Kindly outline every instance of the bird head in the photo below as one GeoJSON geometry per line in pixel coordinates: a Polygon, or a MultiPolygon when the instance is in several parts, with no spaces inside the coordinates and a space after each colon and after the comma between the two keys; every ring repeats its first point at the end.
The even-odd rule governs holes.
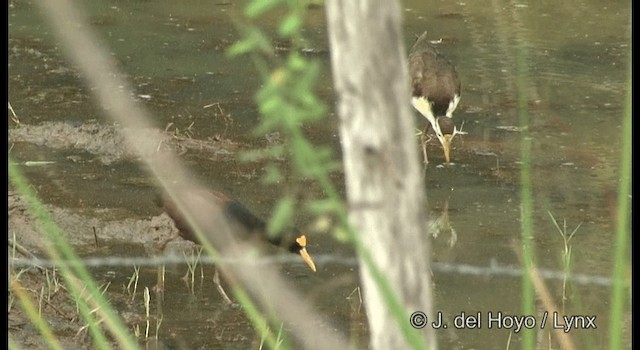
{"type": "Polygon", "coordinates": [[[436,120],[436,125],[435,132],[438,139],[443,147],[446,163],[450,163],[450,156],[451,142],[457,131],[452,119],[446,116],[444,117],[438,117],[436,120]]]}
{"type": "Polygon", "coordinates": [[[444,117],[438,118],[437,124],[439,129],[435,131],[439,141],[441,142],[445,154],[446,162],[449,163],[450,161],[450,148],[452,140],[456,135],[464,135],[468,133],[461,130],[464,125],[464,121],[460,129],[459,129],[454,125],[450,118],[444,117]]]}
{"type": "Polygon", "coordinates": [[[307,241],[305,234],[299,234],[291,244],[289,247],[290,252],[299,254],[303,260],[309,267],[312,271],[316,272],[316,267],[311,257],[308,253],[306,249],[307,241]]]}

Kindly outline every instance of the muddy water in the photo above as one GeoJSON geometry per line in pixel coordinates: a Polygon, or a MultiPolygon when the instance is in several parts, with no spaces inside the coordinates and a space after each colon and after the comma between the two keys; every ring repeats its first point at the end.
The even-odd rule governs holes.
{"type": "MultiPolygon", "coordinates": [[[[456,65],[464,88],[455,119],[469,133],[454,140],[453,166],[441,167],[442,153],[436,144],[428,149],[432,162],[424,172],[431,219],[440,219],[433,248],[436,307],[448,321],[462,312],[485,315],[482,329],[462,330],[450,327],[437,333],[443,348],[504,348],[509,340],[509,329],[487,329],[486,313],[499,311],[515,315],[520,313],[519,278],[492,271],[484,275],[446,270],[445,266],[509,266],[519,264],[514,245],[520,233],[519,163],[522,134],[518,119],[518,91],[523,88],[527,98],[532,154],[531,162],[534,202],[534,238],[539,266],[561,272],[562,240],[549,214],[570,232],[581,224],[572,241],[572,273],[599,276],[610,275],[622,114],[630,52],[630,3],[590,1],[486,2],[406,1],[404,18],[407,48],[416,34],[428,29],[434,39],[443,38],[440,48],[456,65]],[[524,43],[527,75],[519,86],[516,77],[520,41],[524,43]]],[[[250,132],[258,117],[252,97],[261,82],[247,57],[227,59],[223,51],[239,38],[233,23],[242,15],[242,2],[191,1],[187,2],[83,2],[92,26],[118,61],[135,90],[134,94],[152,112],[158,128],[199,140],[228,141],[213,153],[187,148],[182,157],[203,180],[236,196],[261,215],[266,215],[283,188],[262,188],[257,180],[263,173],[263,164],[238,162],[236,156],[242,150],[266,146],[275,136],[255,138],[250,132]]],[[[135,160],[95,151],[13,137],[12,155],[17,161],[54,160],[52,165],[24,168],[46,203],[89,213],[108,208],[108,217],[146,219],[160,214],[153,204],[152,181],[135,160]]],[[[29,1],[14,1],[9,8],[9,100],[24,127],[50,121],[76,129],[88,123],[109,124],[72,66],[66,61],[43,19],[29,1]]],[[[189,348],[243,348],[259,346],[259,340],[241,311],[224,307],[211,282],[212,268],[207,266],[195,290],[179,281],[186,267],[182,265],[168,269],[166,297],[156,309],[165,315],[159,332],[161,344],[189,348]]],[[[351,259],[322,263],[317,274],[309,274],[295,261],[282,265],[285,272],[333,323],[332,327],[348,331],[359,347],[366,347],[366,319],[357,298],[357,270],[351,259]]],[[[609,288],[592,283],[569,285],[565,314],[595,315],[598,329],[570,331],[578,348],[605,348],[608,341],[609,288]]],[[[333,103],[323,8],[311,8],[305,33],[314,57],[326,67],[317,91],[330,107],[333,103]]],[[[315,256],[335,259],[352,256],[351,251],[326,235],[313,235],[310,249],[315,256]]],[[[338,147],[336,118],[331,114],[326,123],[305,130],[314,141],[338,147]]],[[[562,281],[548,280],[551,294],[559,303],[562,297],[562,281]]],[[[154,269],[141,270],[141,285],[155,284],[154,269]]],[[[138,255],[139,247],[108,249],[108,254],[138,255]]],[[[116,284],[126,284],[133,268],[119,268],[116,284]]],[[[276,14],[259,22],[268,33],[273,33],[276,14]]],[[[517,344],[520,336],[512,333],[511,342],[517,344]]],[[[310,183],[312,196],[318,190],[310,183]]]]}

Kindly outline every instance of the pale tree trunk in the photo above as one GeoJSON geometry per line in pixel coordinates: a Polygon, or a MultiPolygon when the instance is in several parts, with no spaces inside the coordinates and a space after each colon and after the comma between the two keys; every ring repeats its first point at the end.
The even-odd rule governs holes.
{"type": "MultiPolygon", "coordinates": [[[[419,310],[431,316],[432,304],[430,269],[430,247],[428,239],[423,183],[421,179],[421,166],[410,107],[410,95],[406,54],[401,29],[401,7],[397,1],[383,0],[326,0],[333,75],[338,98],[338,107],[350,219],[377,264],[390,281],[408,315],[419,310]]],[[[404,349],[409,347],[397,324],[385,306],[380,293],[369,271],[360,259],[361,277],[371,334],[371,348],[376,349],[404,349]]],[[[428,325],[420,331],[430,348],[435,348],[436,343],[432,329],[428,325]]]]}

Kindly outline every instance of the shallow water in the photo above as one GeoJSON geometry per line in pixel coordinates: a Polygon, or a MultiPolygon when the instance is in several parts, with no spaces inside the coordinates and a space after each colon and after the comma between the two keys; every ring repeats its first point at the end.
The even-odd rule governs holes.
{"type": "MultiPolygon", "coordinates": [[[[534,207],[534,238],[539,267],[561,272],[562,241],[549,213],[570,232],[581,224],[572,241],[572,273],[607,277],[612,269],[612,250],[622,117],[630,52],[630,2],[571,1],[487,2],[406,1],[404,26],[407,49],[418,34],[427,29],[434,39],[444,37],[439,49],[455,63],[462,82],[462,99],[454,117],[468,134],[454,140],[451,166],[442,167],[442,150],[435,144],[429,148],[430,163],[424,174],[431,218],[444,220],[440,234],[433,239],[433,258],[438,263],[481,267],[519,265],[514,244],[520,237],[520,208],[519,169],[522,132],[518,131],[518,42],[524,39],[528,74],[524,83],[529,109],[534,207]]],[[[261,82],[247,56],[228,60],[223,51],[239,38],[233,22],[242,15],[243,2],[190,1],[178,3],[162,1],[83,2],[92,27],[102,38],[160,129],[173,122],[171,128],[199,139],[214,137],[231,139],[243,149],[259,148],[269,143],[265,137],[254,138],[250,130],[259,117],[252,97],[261,82]]],[[[24,125],[50,121],[79,124],[106,118],[72,66],[67,63],[41,16],[29,1],[13,1],[9,7],[9,100],[24,125]]],[[[134,159],[105,164],[95,160],[95,155],[72,149],[57,149],[17,141],[11,151],[17,161],[56,160],[53,166],[24,168],[46,203],[83,210],[112,208],[131,217],[142,218],[160,214],[153,204],[152,182],[134,159]]],[[[258,348],[259,339],[241,311],[224,307],[211,281],[212,267],[207,267],[198,287],[192,291],[178,279],[185,271],[183,266],[168,271],[167,291],[160,307],[164,316],[159,341],[171,348],[258,348]]],[[[336,327],[359,341],[357,347],[366,347],[366,321],[363,308],[357,301],[357,266],[348,258],[340,263],[323,263],[314,275],[293,261],[282,269],[336,327]]],[[[520,278],[493,272],[481,276],[434,266],[436,309],[450,319],[457,314],[496,311],[517,315],[520,311],[520,278]]],[[[275,186],[264,189],[256,179],[265,171],[260,163],[239,163],[234,157],[214,158],[188,152],[182,157],[203,180],[236,196],[261,215],[266,216],[282,189],[275,186]]],[[[578,348],[606,348],[608,343],[609,286],[570,284],[566,314],[595,315],[598,329],[569,332],[578,348]]],[[[310,9],[305,35],[325,70],[318,84],[318,94],[332,107],[333,99],[323,8],[310,9]]],[[[505,348],[510,331],[491,329],[464,330],[451,328],[437,332],[442,348],[505,348]]],[[[327,235],[314,235],[309,248],[315,257],[350,258],[354,253],[327,235]]],[[[337,121],[332,112],[326,122],[305,130],[315,142],[331,145],[338,155],[337,121]]],[[[562,295],[561,281],[548,281],[552,296],[559,301],[562,295]]],[[[155,271],[146,268],[141,275],[143,285],[154,285],[155,271]]],[[[278,15],[274,14],[258,22],[270,34],[278,15]]],[[[131,270],[123,267],[118,282],[125,283],[131,270]]],[[[520,336],[514,333],[510,342],[517,344],[520,336]]],[[[311,194],[319,190],[310,184],[311,194]]]]}

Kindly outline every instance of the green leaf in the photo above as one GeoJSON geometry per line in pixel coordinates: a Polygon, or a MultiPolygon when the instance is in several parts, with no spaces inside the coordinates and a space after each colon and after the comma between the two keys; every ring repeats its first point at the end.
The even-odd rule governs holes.
{"type": "Polygon", "coordinates": [[[241,55],[250,52],[256,47],[255,42],[247,38],[247,39],[242,40],[235,43],[230,47],[227,49],[226,54],[231,57],[241,55]]]}
{"type": "Polygon", "coordinates": [[[271,53],[272,49],[272,46],[270,41],[259,29],[250,27],[242,30],[244,39],[232,45],[226,52],[227,56],[231,57],[243,54],[254,51],[260,51],[264,52],[271,53]]]}
{"type": "Polygon", "coordinates": [[[300,82],[305,88],[310,90],[316,83],[321,72],[323,68],[315,61],[313,62],[309,61],[305,61],[305,68],[301,77],[300,82]]]}
{"type": "Polygon", "coordinates": [[[281,233],[285,228],[293,226],[291,225],[294,209],[295,202],[292,198],[287,196],[280,199],[269,221],[267,229],[269,236],[273,237],[281,233]]]}
{"type": "Polygon", "coordinates": [[[278,115],[279,113],[286,104],[284,100],[279,95],[273,95],[260,102],[259,110],[261,114],[268,115],[272,115],[270,114],[278,115]]]}
{"type": "Polygon", "coordinates": [[[302,25],[302,21],[301,17],[297,14],[290,14],[280,23],[279,30],[279,34],[284,37],[289,37],[299,32],[302,25]]]}
{"type": "Polygon", "coordinates": [[[316,216],[324,214],[331,213],[338,211],[341,203],[336,201],[332,199],[320,199],[305,203],[306,207],[309,212],[316,216]]]}
{"type": "Polygon", "coordinates": [[[342,243],[346,243],[350,241],[351,239],[348,232],[343,227],[339,226],[337,226],[333,232],[334,235],[333,235],[336,240],[342,243]]]}
{"type": "Polygon", "coordinates": [[[246,6],[244,12],[247,17],[253,18],[259,16],[272,9],[279,4],[282,0],[253,0],[246,6]]]}
{"type": "Polygon", "coordinates": [[[279,182],[283,180],[283,176],[281,172],[279,167],[275,166],[275,164],[269,164],[265,169],[265,173],[261,179],[262,183],[267,184],[274,184],[279,182]]]}
{"type": "Polygon", "coordinates": [[[302,72],[306,71],[309,67],[309,62],[305,59],[298,53],[296,52],[292,52],[289,56],[288,58],[287,65],[291,70],[295,71],[302,72]]]}

